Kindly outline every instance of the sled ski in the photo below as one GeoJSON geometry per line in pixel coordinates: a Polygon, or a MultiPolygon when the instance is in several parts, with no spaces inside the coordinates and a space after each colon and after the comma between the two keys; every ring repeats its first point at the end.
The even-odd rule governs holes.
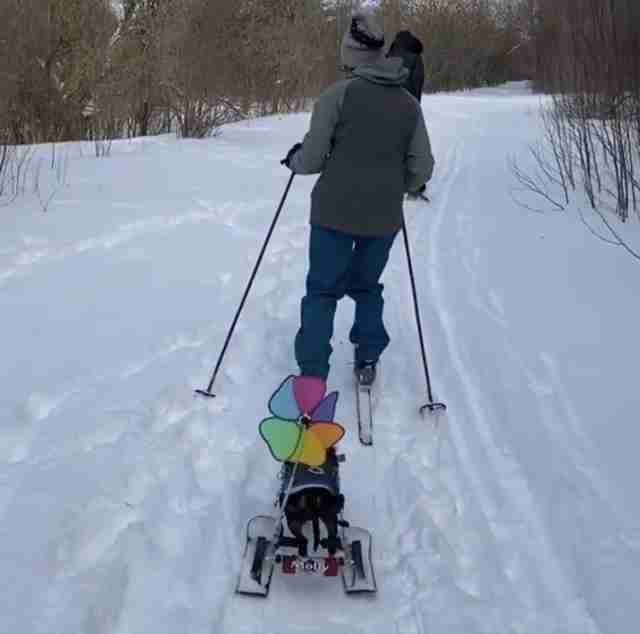
{"type": "Polygon", "coordinates": [[[277,520],[269,516],[256,516],[249,521],[247,525],[246,543],[236,592],[240,594],[267,597],[275,563],[274,550],[274,544],[276,537],[277,520]]]}
{"type": "Polygon", "coordinates": [[[258,515],[249,520],[246,530],[246,539],[236,591],[240,594],[267,597],[274,571],[281,571],[284,576],[308,575],[324,577],[341,577],[345,593],[376,592],[372,560],[372,538],[368,531],[350,525],[343,517],[345,498],[340,489],[339,465],[345,460],[344,454],[337,454],[335,445],[344,437],[345,429],[333,421],[338,392],[326,395],[326,384],[320,378],[291,375],[284,380],[269,401],[270,418],[263,419],[259,426],[260,435],[277,461],[281,463],[280,482],[274,505],[276,510],[272,515],[258,515]]]}
{"type": "Polygon", "coordinates": [[[369,532],[361,528],[349,526],[344,529],[343,538],[345,545],[345,560],[341,572],[344,590],[347,594],[362,593],[375,593],[377,589],[372,561],[372,538],[369,532]]]}

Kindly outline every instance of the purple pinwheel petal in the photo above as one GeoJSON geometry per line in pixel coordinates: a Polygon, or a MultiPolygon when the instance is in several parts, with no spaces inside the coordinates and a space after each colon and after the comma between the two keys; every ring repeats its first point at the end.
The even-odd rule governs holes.
{"type": "Polygon", "coordinates": [[[292,375],[285,379],[279,387],[274,393],[271,398],[268,406],[269,410],[273,416],[286,420],[297,421],[301,413],[294,392],[294,382],[297,378],[292,375]]]}
{"type": "Polygon", "coordinates": [[[321,403],[314,410],[311,417],[312,421],[317,422],[321,421],[328,422],[333,421],[335,413],[338,397],[338,392],[334,391],[325,397],[321,403]]]}
{"type": "Polygon", "coordinates": [[[323,399],[326,390],[326,386],[324,381],[318,377],[308,376],[299,376],[294,379],[293,384],[293,389],[296,401],[302,415],[310,415],[323,399]]]}

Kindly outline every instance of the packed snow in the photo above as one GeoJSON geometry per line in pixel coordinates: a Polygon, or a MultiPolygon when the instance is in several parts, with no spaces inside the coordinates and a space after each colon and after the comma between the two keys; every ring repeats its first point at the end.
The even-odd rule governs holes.
{"type": "MultiPolygon", "coordinates": [[[[0,210],[0,311],[2,315],[0,425],[0,632],[40,634],[314,634],[626,634],[636,631],[640,613],[640,500],[637,494],[640,396],[637,388],[639,264],[625,252],[594,238],[576,212],[535,214],[514,203],[508,156],[527,162],[527,146],[540,137],[539,99],[519,83],[499,88],[422,99],[437,165],[428,191],[432,203],[408,202],[405,209],[431,372],[437,397],[447,403],[447,415],[422,419],[417,410],[426,397],[403,243],[397,239],[385,276],[386,322],[393,342],[382,359],[373,448],[358,444],[348,334],[354,305],[347,298],[339,305],[329,387],[340,391],[336,420],[348,429],[340,448],[348,456],[341,473],[347,519],[372,531],[378,592],[375,597],[346,597],[337,580],[275,576],[267,601],[234,594],[248,518],[272,511],[278,468],[256,430],[272,392],[295,368],[293,345],[307,265],[309,196],[314,177],[296,177],[210,399],[194,398],[194,389],[206,386],[289,175],[278,161],[305,132],[310,114],[265,118],[226,127],[218,137],[199,142],[166,136],[113,143],[110,158],[95,158],[91,144],[60,144],[51,170],[51,148],[38,148],[32,164],[41,186],[0,210]]],[[[640,230],[630,222],[624,235],[640,245],[640,230]]]]}

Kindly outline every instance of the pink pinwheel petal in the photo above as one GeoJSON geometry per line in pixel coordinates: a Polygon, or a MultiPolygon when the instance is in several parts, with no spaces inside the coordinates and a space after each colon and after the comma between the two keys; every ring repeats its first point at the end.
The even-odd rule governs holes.
{"type": "Polygon", "coordinates": [[[294,379],[293,385],[294,395],[302,415],[310,415],[323,399],[326,389],[326,385],[324,381],[318,377],[306,376],[299,376],[294,379]]]}
{"type": "Polygon", "coordinates": [[[338,397],[338,392],[334,391],[325,397],[319,405],[314,409],[311,417],[312,421],[333,421],[335,413],[338,397]]]}

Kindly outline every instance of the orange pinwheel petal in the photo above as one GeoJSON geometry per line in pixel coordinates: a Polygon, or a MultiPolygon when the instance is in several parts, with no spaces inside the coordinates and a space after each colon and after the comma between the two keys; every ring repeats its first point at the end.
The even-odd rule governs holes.
{"type": "Polygon", "coordinates": [[[326,450],[320,437],[314,434],[308,429],[304,431],[303,437],[298,450],[293,455],[290,460],[292,462],[299,462],[311,467],[318,467],[322,465],[326,462],[326,450]]]}
{"type": "Polygon", "coordinates": [[[317,438],[325,449],[329,449],[342,439],[345,434],[345,430],[341,425],[331,422],[316,422],[311,425],[307,431],[307,433],[312,434],[317,438]]]}

